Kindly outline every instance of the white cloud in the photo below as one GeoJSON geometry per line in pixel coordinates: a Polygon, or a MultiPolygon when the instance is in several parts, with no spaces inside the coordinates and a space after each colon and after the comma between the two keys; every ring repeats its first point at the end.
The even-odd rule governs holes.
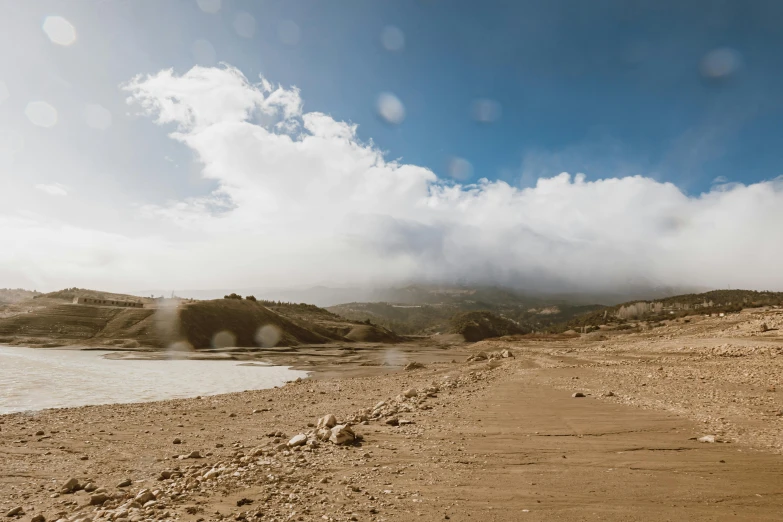
{"type": "Polygon", "coordinates": [[[39,184],[35,185],[35,188],[53,196],[68,196],[68,188],[60,183],[53,183],[51,184],[39,184]]]}
{"type": "Polygon", "coordinates": [[[689,197],[674,185],[638,175],[590,181],[583,175],[564,174],[540,179],[528,189],[485,180],[468,185],[442,180],[426,168],[387,160],[375,145],[357,139],[357,127],[319,112],[304,112],[299,91],[275,86],[263,79],[255,86],[234,68],[195,68],[180,76],[169,70],[133,79],[126,87],[132,100],[158,124],[175,127],[170,137],[192,150],[203,165],[202,175],[216,184],[214,192],[161,205],[141,205],[139,218],[148,220],[148,237],[129,237],[51,223],[41,218],[22,220],[0,216],[0,233],[14,248],[0,253],[0,273],[13,273],[40,286],[104,286],[111,289],[178,288],[278,287],[287,285],[389,283],[415,279],[511,283],[532,289],[613,290],[630,284],[654,284],[783,289],[783,273],[779,269],[783,243],[775,240],[783,217],[783,178],[750,185],[734,184],[689,197]],[[44,254],[54,248],[59,253],[56,259],[44,254]]]}

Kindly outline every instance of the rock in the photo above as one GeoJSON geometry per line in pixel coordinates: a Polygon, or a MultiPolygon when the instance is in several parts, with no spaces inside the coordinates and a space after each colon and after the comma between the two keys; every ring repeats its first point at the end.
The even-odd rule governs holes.
{"type": "Polygon", "coordinates": [[[89,504],[95,506],[99,506],[104,504],[111,497],[105,493],[101,493],[97,494],[91,495],[89,504]]]}
{"type": "Polygon", "coordinates": [[[763,332],[767,332],[769,329],[768,325],[766,323],[762,323],[760,326],[760,331],[763,332]]]}
{"type": "Polygon", "coordinates": [[[292,448],[304,445],[307,441],[307,435],[301,433],[296,435],[290,439],[287,445],[292,448]]]}
{"type": "Polygon", "coordinates": [[[602,394],[604,395],[602,396],[607,397],[614,397],[615,395],[612,391],[608,391],[602,394]]]}
{"type": "Polygon", "coordinates": [[[391,418],[386,419],[385,424],[393,426],[398,426],[399,424],[399,422],[398,418],[394,417],[389,417],[391,418]]]}
{"type": "Polygon", "coordinates": [[[7,517],[13,517],[17,516],[24,515],[24,511],[22,507],[21,506],[10,509],[6,514],[7,517]]]}
{"type": "Polygon", "coordinates": [[[176,438],[171,442],[174,444],[181,444],[182,442],[180,438],[176,438]]]}
{"type": "Polygon", "coordinates": [[[30,522],[46,522],[46,519],[44,515],[40,514],[39,514],[32,517],[30,522]]]}
{"type": "Polygon", "coordinates": [[[501,361],[496,359],[488,361],[487,365],[488,369],[493,369],[498,367],[502,365],[501,361]]]}
{"type": "Polygon", "coordinates": [[[41,436],[45,435],[45,432],[43,430],[39,430],[34,434],[37,436],[41,436]]]}
{"type": "Polygon", "coordinates": [[[327,428],[323,427],[325,428],[321,428],[317,429],[316,433],[316,437],[320,440],[324,441],[328,440],[331,436],[331,429],[327,428]]]}
{"type": "Polygon", "coordinates": [[[336,417],[332,414],[328,414],[318,420],[317,424],[317,428],[328,428],[330,429],[336,425],[337,425],[337,421],[336,417]]]}
{"type": "Polygon", "coordinates": [[[488,355],[484,352],[479,352],[479,353],[472,355],[467,358],[467,362],[482,361],[488,360],[488,355]]]}
{"type": "Polygon", "coordinates": [[[204,479],[207,480],[214,478],[220,475],[221,471],[213,468],[206,472],[203,476],[204,479]]]}
{"type": "Polygon", "coordinates": [[[399,419],[398,424],[401,426],[414,424],[414,421],[411,420],[399,419]]]}
{"type": "Polygon", "coordinates": [[[356,437],[354,433],[349,424],[335,425],[331,430],[331,434],[329,438],[329,441],[335,444],[346,444],[354,442],[356,437]]]}
{"type": "Polygon", "coordinates": [[[132,483],[133,482],[129,479],[126,479],[122,481],[116,486],[119,488],[129,487],[132,483]]]}
{"type": "Polygon", "coordinates": [[[66,493],[71,493],[80,489],[81,487],[77,478],[71,478],[65,483],[61,489],[61,492],[66,493]]]}
{"type": "Polygon", "coordinates": [[[202,457],[200,453],[198,450],[194,450],[186,456],[186,458],[197,459],[203,458],[202,457]]]}
{"type": "Polygon", "coordinates": [[[411,362],[407,364],[406,364],[404,368],[405,371],[408,371],[425,368],[425,365],[422,364],[417,362],[411,362]]]}
{"type": "Polygon", "coordinates": [[[410,398],[415,397],[419,394],[415,388],[411,388],[404,391],[403,394],[406,398],[410,398]]]}
{"type": "Polygon", "coordinates": [[[87,492],[92,492],[98,489],[96,485],[92,483],[89,483],[85,485],[83,489],[87,492]]]}
{"type": "Polygon", "coordinates": [[[572,394],[572,398],[584,398],[585,396],[585,394],[581,392],[576,392],[572,394]]]}
{"type": "Polygon", "coordinates": [[[715,435],[704,435],[706,436],[699,437],[696,441],[703,443],[715,443],[717,439],[716,439],[715,435]]]}
{"type": "Polygon", "coordinates": [[[504,358],[514,358],[514,357],[513,353],[509,350],[507,349],[505,349],[501,351],[501,357],[504,358]]]}
{"type": "Polygon", "coordinates": [[[149,489],[143,489],[135,496],[134,501],[137,502],[143,506],[146,503],[157,498],[149,489]]]}

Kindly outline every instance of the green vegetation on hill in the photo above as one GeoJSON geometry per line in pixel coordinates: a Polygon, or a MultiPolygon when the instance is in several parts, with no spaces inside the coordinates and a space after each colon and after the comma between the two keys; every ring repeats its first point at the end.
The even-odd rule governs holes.
{"type": "Polygon", "coordinates": [[[568,321],[581,314],[604,308],[600,305],[572,305],[567,303],[537,300],[518,295],[510,291],[502,291],[495,289],[484,289],[480,292],[440,294],[434,293],[423,296],[419,292],[418,296],[429,301],[401,303],[388,302],[366,303],[350,303],[329,307],[328,310],[352,320],[367,321],[383,326],[401,335],[426,335],[451,331],[450,321],[457,314],[468,312],[488,312],[498,317],[509,321],[522,330],[543,332],[554,331],[555,326],[568,321]],[[476,297],[483,297],[487,300],[480,300],[476,297]]]}
{"type": "Polygon", "coordinates": [[[564,324],[558,325],[559,331],[596,327],[600,325],[620,325],[635,321],[643,321],[654,322],[697,314],[709,314],[737,312],[745,308],[783,305],[783,292],[777,292],[742,290],[716,290],[697,294],[686,294],[655,300],[629,302],[609,307],[605,307],[576,317],[564,324]]]}
{"type": "Polygon", "coordinates": [[[530,333],[530,329],[525,329],[520,327],[513,322],[507,319],[499,317],[489,312],[483,311],[457,313],[449,320],[449,333],[461,334],[467,342],[475,342],[489,338],[530,333]]]}

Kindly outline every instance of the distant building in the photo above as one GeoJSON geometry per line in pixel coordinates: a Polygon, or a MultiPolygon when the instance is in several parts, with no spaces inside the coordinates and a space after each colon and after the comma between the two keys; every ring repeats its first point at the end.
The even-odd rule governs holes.
{"type": "Polygon", "coordinates": [[[95,305],[100,306],[113,306],[129,308],[143,308],[144,306],[142,302],[126,301],[107,299],[101,299],[86,297],[77,297],[73,299],[73,304],[95,305]]]}

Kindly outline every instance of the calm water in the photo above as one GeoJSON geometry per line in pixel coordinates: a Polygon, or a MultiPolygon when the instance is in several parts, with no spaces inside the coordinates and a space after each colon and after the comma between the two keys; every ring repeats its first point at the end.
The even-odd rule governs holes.
{"type": "Polygon", "coordinates": [[[22,347],[0,346],[0,414],[28,410],[96,404],[137,402],[189,397],[275,387],[299,377],[306,377],[308,373],[279,366],[240,366],[238,361],[138,360],[114,360],[102,358],[106,351],[90,351],[35,349],[22,347]]]}

